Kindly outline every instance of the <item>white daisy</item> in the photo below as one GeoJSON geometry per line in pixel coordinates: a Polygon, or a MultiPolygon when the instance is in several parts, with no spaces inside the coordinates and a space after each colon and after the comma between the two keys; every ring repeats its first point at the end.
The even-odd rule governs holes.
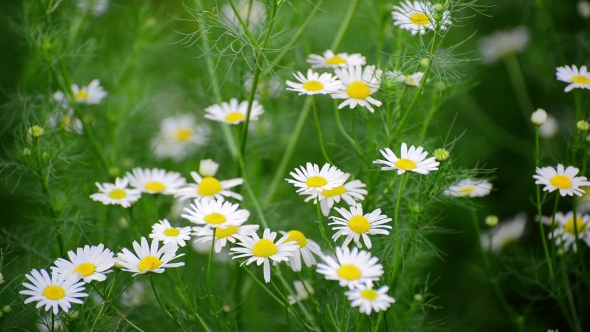
{"type": "Polygon", "coordinates": [[[450,186],[443,191],[443,195],[449,196],[460,197],[480,197],[487,196],[491,191],[493,184],[485,180],[468,179],[464,179],[456,184],[450,186]]]}
{"type": "Polygon", "coordinates": [[[292,230],[287,232],[280,232],[284,235],[289,235],[285,242],[295,241],[298,244],[299,248],[294,251],[293,256],[289,257],[289,261],[287,263],[292,269],[293,271],[298,272],[302,270],[302,265],[301,263],[302,257],[304,262],[307,267],[311,267],[317,263],[313,254],[317,255],[321,257],[323,254],[320,247],[316,242],[305,237],[305,235],[301,232],[296,230],[292,230]]]}
{"type": "Polygon", "coordinates": [[[386,229],[391,229],[392,227],[385,224],[393,220],[381,214],[381,210],[377,209],[372,212],[367,214],[363,214],[363,209],[361,204],[357,202],[356,206],[350,206],[350,212],[344,208],[334,208],[343,218],[333,216],[329,217],[334,221],[328,225],[334,225],[333,230],[337,232],[331,237],[335,241],[342,236],[347,236],[342,246],[346,248],[353,239],[358,248],[362,248],[360,238],[362,237],[366,247],[371,250],[372,244],[369,235],[390,235],[386,229]]]}
{"type": "MultiPolygon", "coordinates": [[[[235,125],[245,121],[248,109],[248,101],[246,100],[239,103],[236,98],[232,98],[229,102],[223,102],[217,106],[217,104],[210,106],[205,109],[205,118],[216,121],[235,125]]],[[[253,100],[250,115],[250,121],[256,121],[260,115],[264,113],[264,109],[257,100],[253,100]]]]}
{"type": "Polygon", "coordinates": [[[72,303],[82,304],[83,302],[80,298],[89,296],[83,292],[85,286],[84,282],[78,282],[79,278],[76,276],[69,276],[53,273],[50,277],[46,270],[39,270],[33,269],[30,274],[24,275],[30,282],[22,283],[26,290],[21,290],[19,294],[30,296],[23,302],[26,304],[33,302],[37,302],[36,309],[45,306],[45,311],[52,309],[54,315],[58,315],[60,307],[63,311],[68,312],[72,303]]]}
{"type": "Polygon", "coordinates": [[[375,164],[382,164],[387,165],[380,169],[384,171],[393,170],[397,170],[397,174],[402,174],[408,171],[415,172],[420,174],[427,175],[429,172],[438,170],[438,165],[440,164],[434,157],[426,158],[428,154],[422,147],[415,148],[413,145],[408,149],[406,143],[402,143],[401,148],[400,159],[393,153],[391,149],[387,148],[380,150],[381,154],[388,160],[376,160],[372,162],[375,164]]]}
{"type": "Polygon", "coordinates": [[[250,214],[248,210],[244,209],[239,209],[239,205],[220,199],[195,199],[193,204],[190,205],[190,207],[185,209],[186,214],[182,214],[182,217],[198,225],[204,225],[204,229],[219,228],[226,228],[230,226],[237,226],[242,224],[248,219],[250,214]]]}
{"type": "MultiPolygon", "coordinates": [[[[242,200],[242,196],[227,189],[243,184],[244,180],[242,178],[238,178],[220,181],[213,176],[203,174],[203,176],[196,172],[192,172],[190,173],[196,184],[191,183],[178,190],[175,196],[179,198],[181,201],[192,198],[207,199],[213,199],[222,200],[226,197],[230,197],[238,200],[242,200]]],[[[208,170],[209,168],[200,167],[201,170],[208,170]]],[[[211,174],[208,171],[207,174],[211,174]]]]}
{"type": "Polygon", "coordinates": [[[186,180],[178,172],[167,172],[166,170],[154,168],[155,169],[149,169],[133,168],[132,173],[127,172],[126,176],[132,186],[143,192],[151,194],[156,194],[173,195],[178,190],[186,184],[186,180]]]}
{"type": "Polygon", "coordinates": [[[96,17],[102,16],[107,10],[109,4],[109,0],[78,0],[76,4],[79,9],[80,9],[84,12],[88,12],[90,10],[92,11],[92,15],[96,17]]]}
{"type": "Polygon", "coordinates": [[[517,215],[514,219],[500,223],[492,229],[482,234],[480,238],[481,245],[483,249],[498,253],[509,244],[519,239],[523,234],[526,224],[526,215],[523,213],[517,215]]]}
{"type": "Polygon", "coordinates": [[[557,80],[565,82],[570,84],[563,91],[568,92],[575,88],[590,89],[590,72],[588,72],[586,66],[581,66],[579,70],[576,65],[572,65],[571,67],[569,66],[558,67],[556,72],[557,80]]]}
{"type": "Polygon", "coordinates": [[[196,124],[195,117],[190,113],[185,115],[178,115],[166,118],[160,123],[160,130],[157,136],[152,139],[152,146],[155,156],[160,159],[170,158],[176,161],[182,160],[192,153],[197,146],[206,144],[208,140],[209,128],[206,126],[196,124]]]}
{"type": "Polygon", "coordinates": [[[585,191],[579,187],[590,185],[585,176],[577,177],[576,176],[580,170],[572,166],[565,168],[562,164],[558,164],[557,169],[550,167],[537,168],[536,171],[537,175],[532,176],[536,179],[535,184],[546,185],[542,190],[552,192],[558,189],[561,196],[572,196],[574,195],[581,196],[585,191]]]}
{"type": "Polygon", "coordinates": [[[546,122],[539,127],[539,133],[540,137],[547,139],[553,138],[557,133],[559,130],[559,125],[554,116],[548,115],[547,118],[546,122]]]}
{"type": "Polygon", "coordinates": [[[576,6],[576,7],[579,14],[582,18],[586,19],[590,18],[590,2],[583,0],[578,2],[576,6]]]}
{"type": "Polygon", "coordinates": [[[152,226],[152,231],[149,237],[163,242],[164,245],[171,243],[175,244],[182,247],[186,245],[185,241],[189,241],[191,236],[191,227],[172,227],[168,220],[165,219],[160,221],[152,226]]]}
{"type": "Polygon", "coordinates": [[[339,170],[338,168],[327,163],[320,169],[317,164],[313,164],[308,162],[305,167],[296,168],[294,172],[290,172],[290,175],[295,179],[284,179],[289,183],[300,189],[297,190],[298,193],[302,194],[314,191],[319,192],[323,190],[330,190],[342,185],[343,185],[350,175],[339,170]]]}
{"type": "MultiPolygon", "coordinates": [[[[554,220],[554,228],[552,233],[548,234],[549,239],[554,239],[556,245],[562,245],[566,251],[573,247],[573,251],[577,251],[576,240],[576,232],[579,240],[583,240],[590,247],[590,215],[578,213],[576,215],[576,219],[574,222],[573,212],[571,211],[565,214],[561,212],[556,212],[554,220]]],[[[543,216],[541,221],[545,224],[551,226],[552,222],[552,218],[543,216]]]]}
{"type": "Polygon", "coordinates": [[[133,242],[133,247],[136,254],[133,254],[129,249],[125,248],[117,255],[117,261],[122,267],[123,271],[133,272],[134,276],[138,274],[159,273],[163,273],[166,268],[171,268],[183,266],[185,262],[173,263],[169,262],[173,260],[184,255],[184,254],[176,255],[178,249],[177,245],[173,243],[167,244],[159,248],[159,242],[156,238],[152,240],[151,247],[146,238],[142,236],[141,241],[141,245],[136,241],[133,242]]]}
{"type": "Polygon", "coordinates": [[[390,71],[385,73],[386,77],[391,81],[395,81],[406,84],[406,85],[411,86],[418,87],[420,84],[424,74],[423,72],[417,72],[413,74],[409,75],[404,75],[402,72],[398,71],[390,71]]]}
{"type": "Polygon", "coordinates": [[[482,57],[481,61],[485,64],[492,64],[508,55],[524,51],[528,45],[530,39],[528,29],[522,25],[511,30],[501,31],[495,32],[491,35],[481,39],[479,43],[479,50],[482,57]]]}
{"type": "Polygon", "coordinates": [[[75,276],[79,279],[83,279],[87,284],[94,280],[101,282],[107,279],[106,274],[110,273],[115,262],[115,258],[113,252],[107,248],[106,250],[103,243],[96,246],[91,246],[87,245],[82,248],[77,248],[76,254],[74,251],[68,251],[69,261],[62,258],[57,259],[54,263],[55,267],[51,267],[53,273],[62,274],[67,277],[71,276],[75,276]]]}
{"type": "Polygon", "coordinates": [[[60,127],[67,132],[75,132],[80,135],[84,134],[83,133],[83,124],[81,120],[75,117],[73,108],[66,111],[57,111],[51,114],[49,118],[47,123],[49,128],[56,128],[60,127]]]}
{"type": "Polygon", "coordinates": [[[302,193],[304,195],[310,195],[305,201],[313,200],[315,205],[319,199],[321,210],[324,216],[328,216],[331,209],[335,203],[339,203],[342,198],[348,205],[355,205],[357,201],[362,201],[367,192],[364,188],[367,186],[359,180],[354,180],[328,190],[323,190],[319,191],[315,190],[302,193]]]}
{"type": "Polygon", "coordinates": [[[286,90],[299,92],[299,95],[331,94],[332,93],[337,92],[341,84],[336,77],[328,73],[324,73],[320,74],[315,72],[311,69],[308,69],[307,77],[300,72],[292,74],[301,83],[298,83],[287,80],[286,84],[290,87],[286,90]]]}
{"type": "Polygon", "coordinates": [[[319,263],[317,266],[317,272],[324,275],[327,280],[338,280],[341,287],[347,286],[351,289],[359,287],[365,284],[372,285],[372,282],[377,281],[383,274],[383,267],[378,261],[378,257],[372,257],[370,252],[359,250],[353,247],[352,251],[347,247],[336,247],[336,259],[331,256],[323,256],[322,258],[325,263],[319,263]]]}
{"type": "Polygon", "coordinates": [[[372,286],[362,285],[354,289],[346,291],[345,294],[350,302],[351,307],[359,307],[359,311],[367,315],[370,315],[372,311],[378,312],[387,310],[392,303],[395,303],[395,299],[387,295],[389,288],[384,285],[375,290],[372,286]]]}
{"type": "MultiPolygon", "coordinates": [[[[236,223],[232,226],[218,227],[215,230],[215,252],[218,253],[226,246],[228,241],[234,243],[242,236],[249,236],[258,231],[260,225],[242,225],[247,221],[245,220],[236,223]]],[[[194,226],[192,235],[197,238],[193,241],[196,243],[210,243],[213,239],[213,229],[209,227],[194,226]]]]}
{"type": "Polygon", "coordinates": [[[375,112],[370,104],[380,107],[382,103],[370,96],[378,91],[381,81],[382,70],[376,70],[374,66],[367,66],[363,69],[360,65],[354,66],[351,65],[346,68],[336,69],[335,72],[342,83],[339,90],[331,95],[333,99],[347,99],[337,107],[340,109],[348,105],[352,109],[359,105],[366,108],[371,112],[375,112]]]}
{"type": "MultiPolygon", "coordinates": [[[[250,31],[254,31],[263,24],[266,17],[265,13],[266,9],[264,3],[256,0],[239,0],[234,2],[235,6],[240,16],[247,26],[250,31]]],[[[234,30],[242,31],[243,29],[236,14],[233,10],[230,4],[225,4],[222,8],[220,17],[227,26],[234,30]]]]}
{"type": "Polygon", "coordinates": [[[283,261],[288,261],[290,256],[294,256],[294,251],[300,248],[295,241],[285,242],[290,235],[285,235],[279,239],[276,243],[274,242],[277,235],[276,232],[271,232],[268,228],[264,230],[263,236],[261,239],[255,232],[248,236],[244,236],[240,237],[239,247],[230,248],[230,255],[234,255],[233,259],[249,257],[241,265],[245,264],[248,265],[254,262],[259,266],[263,263],[264,277],[265,282],[269,283],[271,279],[270,270],[270,259],[275,263],[279,263],[283,261]]]}
{"type": "MultiPolygon", "coordinates": [[[[98,79],[94,79],[87,87],[80,88],[78,85],[74,84],[71,87],[73,96],[75,102],[80,103],[89,104],[99,104],[101,100],[107,96],[107,94],[100,85],[100,81],[98,79]]],[[[63,105],[67,105],[67,99],[64,93],[58,90],[53,96],[54,100],[63,105]]]]}
{"type": "Polygon", "coordinates": [[[296,280],[293,282],[295,293],[294,295],[287,295],[290,304],[294,304],[298,302],[304,301],[309,299],[309,294],[314,294],[314,290],[310,284],[309,280],[300,281],[296,280]]]}
{"type": "Polygon", "coordinates": [[[139,190],[128,188],[129,180],[125,177],[123,178],[116,178],[115,184],[107,183],[100,184],[99,182],[95,183],[100,192],[90,195],[93,200],[101,202],[106,205],[113,205],[118,204],[125,208],[129,207],[141,197],[141,193],[139,190]]]}
{"type": "Polygon", "coordinates": [[[366,63],[366,58],[358,53],[353,54],[341,53],[336,54],[330,50],[326,50],[323,54],[323,56],[312,54],[309,57],[307,61],[311,66],[311,68],[341,68],[349,66],[364,66],[366,63]]]}
{"type": "MultiPolygon", "coordinates": [[[[405,4],[401,2],[401,6],[393,6],[392,16],[394,21],[394,26],[398,26],[402,29],[410,31],[412,35],[420,34],[424,34],[429,30],[434,30],[436,25],[435,14],[435,7],[429,2],[423,2],[406,0],[405,4]]],[[[451,23],[449,11],[444,11],[442,14],[438,29],[445,30],[451,23]]]]}

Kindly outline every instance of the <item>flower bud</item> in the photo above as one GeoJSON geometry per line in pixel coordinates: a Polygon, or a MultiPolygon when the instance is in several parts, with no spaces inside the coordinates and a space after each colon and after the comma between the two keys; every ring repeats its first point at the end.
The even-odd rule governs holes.
{"type": "Polygon", "coordinates": [[[3,276],[1,272],[0,275],[0,285],[4,283],[5,281],[4,277],[3,276]]]}
{"type": "Polygon", "coordinates": [[[5,313],[9,313],[13,310],[12,309],[9,305],[5,305],[2,309],[3,312],[5,313]]]}
{"type": "Polygon", "coordinates": [[[109,176],[114,177],[116,177],[120,175],[120,171],[118,167],[114,166],[113,166],[109,168],[108,171],[109,176]]]}
{"type": "Polygon", "coordinates": [[[28,135],[33,138],[38,138],[42,136],[44,132],[44,130],[42,127],[35,125],[36,126],[29,127],[27,131],[28,135]]]}
{"type": "Polygon", "coordinates": [[[414,300],[417,302],[419,302],[423,300],[423,295],[421,294],[415,294],[414,296],[414,300]]]}
{"type": "Polygon", "coordinates": [[[579,130],[584,131],[588,131],[590,128],[590,124],[585,120],[579,120],[576,125],[579,130]]]}
{"type": "Polygon", "coordinates": [[[199,173],[203,176],[209,176],[214,177],[219,167],[219,164],[210,159],[200,160],[199,173]]]}
{"type": "Polygon", "coordinates": [[[441,4],[438,4],[434,5],[434,10],[437,12],[442,12],[444,10],[444,6],[441,4]]]}
{"type": "Polygon", "coordinates": [[[540,126],[544,124],[547,120],[547,113],[545,110],[541,109],[537,109],[536,111],[532,113],[531,120],[532,123],[538,126],[540,126]]]}
{"type": "Polygon", "coordinates": [[[421,66],[426,67],[428,67],[430,61],[429,58],[422,58],[420,61],[421,66]]]}
{"type": "Polygon", "coordinates": [[[486,217],[485,222],[487,226],[493,227],[497,225],[499,221],[498,217],[494,215],[490,215],[486,217]]]}
{"type": "Polygon", "coordinates": [[[31,154],[31,150],[28,148],[24,148],[22,152],[22,155],[25,156],[30,156],[31,154]]]}
{"type": "Polygon", "coordinates": [[[444,161],[450,158],[450,152],[444,149],[440,148],[434,151],[434,156],[437,161],[444,161]]]}

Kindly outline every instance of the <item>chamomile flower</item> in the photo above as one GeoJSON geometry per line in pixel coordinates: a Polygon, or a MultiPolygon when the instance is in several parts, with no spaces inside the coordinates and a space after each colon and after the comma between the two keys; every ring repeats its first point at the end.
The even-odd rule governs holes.
{"type": "Polygon", "coordinates": [[[287,232],[280,232],[284,235],[289,235],[285,242],[295,241],[298,244],[299,248],[295,250],[293,256],[289,257],[288,265],[296,272],[301,271],[302,267],[301,261],[303,257],[303,261],[308,268],[316,264],[316,260],[313,254],[320,256],[324,255],[323,254],[319,245],[314,241],[307,238],[302,232],[296,230],[292,230],[287,232]]]}
{"type": "MultiPolygon", "coordinates": [[[[219,227],[215,228],[215,252],[218,253],[226,246],[228,241],[234,243],[242,236],[249,236],[258,231],[260,225],[243,225],[247,220],[240,221],[231,226],[219,227]]],[[[197,238],[193,241],[196,243],[210,243],[213,239],[214,230],[210,227],[195,226],[193,229],[193,235],[197,238]]]]}
{"type": "Polygon", "coordinates": [[[385,74],[389,80],[394,81],[400,82],[410,86],[418,87],[419,86],[424,75],[424,73],[422,72],[417,72],[410,75],[404,75],[402,72],[398,71],[390,71],[385,74]]]}
{"type": "Polygon", "coordinates": [[[332,229],[337,232],[331,237],[335,241],[342,236],[347,236],[342,246],[346,247],[353,239],[358,248],[362,248],[360,238],[362,237],[363,241],[368,249],[372,249],[372,244],[369,235],[390,235],[386,229],[391,229],[392,227],[386,224],[393,220],[381,214],[381,210],[377,209],[370,213],[363,214],[363,209],[361,204],[357,202],[356,206],[350,206],[350,211],[344,208],[334,208],[343,218],[333,216],[329,217],[334,221],[328,225],[337,226],[332,229]]]}
{"type": "Polygon", "coordinates": [[[155,156],[159,159],[170,158],[176,161],[182,160],[192,153],[196,147],[207,143],[210,131],[208,127],[203,125],[197,125],[194,115],[189,114],[184,115],[178,115],[166,118],[160,123],[160,130],[157,136],[152,139],[152,146],[155,156]]]}
{"type": "Polygon", "coordinates": [[[331,94],[337,91],[340,87],[340,83],[334,75],[327,73],[318,74],[311,69],[309,69],[306,77],[300,72],[292,74],[300,82],[298,83],[287,80],[286,84],[290,87],[286,90],[299,92],[299,95],[331,94]]]}
{"type": "MultiPolygon", "coordinates": [[[[403,2],[398,6],[393,6],[392,16],[394,21],[394,25],[398,26],[402,29],[410,31],[412,35],[420,34],[424,34],[430,30],[435,30],[436,26],[435,13],[436,11],[434,6],[429,2],[423,2],[406,0],[405,3],[403,2]]],[[[438,29],[445,30],[451,23],[449,11],[444,11],[438,24],[438,29]]]]}
{"type": "Polygon", "coordinates": [[[575,88],[590,89],[590,72],[588,72],[586,66],[581,66],[579,70],[576,65],[572,65],[571,67],[569,66],[558,67],[556,72],[557,80],[565,82],[570,84],[563,91],[568,92],[575,88]]]}
{"type": "Polygon", "coordinates": [[[372,282],[377,281],[383,274],[383,267],[378,261],[378,257],[372,257],[370,252],[359,250],[356,247],[351,250],[347,247],[336,247],[336,258],[329,256],[323,256],[322,258],[325,263],[319,263],[317,266],[317,272],[324,275],[327,280],[337,280],[342,287],[348,286],[350,290],[356,288],[365,284],[372,285],[372,282]]]}
{"type": "Polygon", "coordinates": [[[140,190],[128,188],[129,180],[125,177],[123,178],[116,178],[115,184],[107,183],[100,184],[99,182],[95,183],[100,192],[90,195],[93,200],[101,202],[106,205],[113,205],[118,204],[125,208],[129,207],[141,197],[141,192],[140,190]]]}
{"type": "Polygon", "coordinates": [[[159,248],[159,242],[156,238],[152,240],[151,247],[146,238],[142,236],[140,245],[137,241],[132,242],[135,254],[125,247],[117,256],[117,263],[123,267],[123,271],[133,272],[134,276],[139,274],[158,273],[163,273],[166,268],[171,268],[183,266],[185,262],[171,263],[169,262],[185,254],[176,255],[178,248],[177,244],[171,243],[167,244],[159,248]]]}
{"type": "Polygon", "coordinates": [[[178,172],[167,172],[166,170],[154,168],[155,169],[149,169],[133,168],[132,173],[128,172],[126,175],[131,185],[142,192],[153,194],[173,195],[182,187],[186,184],[186,180],[178,172]]]}
{"type": "Polygon", "coordinates": [[[303,195],[310,195],[305,201],[313,200],[315,205],[319,202],[323,216],[328,216],[331,209],[335,203],[339,203],[342,198],[348,205],[355,205],[357,201],[362,201],[367,194],[367,190],[363,189],[367,186],[359,180],[354,180],[329,190],[313,191],[304,192],[303,195]]]}
{"type": "Polygon", "coordinates": [[[552,116],[548,114],[547,117],[546,122],[539,127],[539,134],[541,138],[548,139],[553,138],[557,133],[559,130],[559,124],[556,119],[552,116]]]}
{"type": "Polygon", "coordinates": [[[84,293],[84,282],[78,282],[79,278],[76,276],[67,276],[63,274],[58,274],[54,273],[50,276],[46,270],[39,270],[33,269],[30,274],[24,276],[30,281],[22,284],[27,289],[19,291],[19,294],[30,296],[23,302],[26,304],[33,302],[37,302],[36,309],[45,306],[45,311],[53,310],[53,314],[57,315],[60,309],[68,313],[72,303],[82,304],[84,302],[79,298],[87,297],[88,293],[84,293]]]}
{"type": "Polygon", "coordinates": [[[287,296],[290,304],[294,304],[298,302],[304,301],[309,299],[309,294],[314,294],[314,290],[311,286],[310,282],[307,280],[302,281],[296,280],[293,283],[295,294],[287,296]]]}
{"type": "Polygon", "coordinates": [[[60,127],[67,132],[74,132],[80,135],[84,134],[83,133],[83,124],[81,120],[75,117],[74,110],[69,108],[66,112],[61,110],[54,113],[50,116],[47,123],[50,128],[56,128],[60,127]]]}
{"type": "Polygon", "coordinates": [[[486,196],[490,193],[493,186],[492,183],[485,180],[468,179],[464,179],[458,183],[450,186],[443,191],[443,195],[449,196],[460,197],[481,197],[486,196]]]}
{"type": "MultiPolygon", "coordinates": [[[[255,30],[264,23],[266,16],[265,12],[266,8],[263,2],[255,0],[239,0],[234,2],[240,17],[246,24],[249,30],[251,31],[255,30]]],[[[242,31],[243,28],[236,14],[229,3],[222,7],[222,9],[220,17],[226,25],[234,30],[242,31]]]]}
{"type": "Polygon", "coordinates": [[[101,16],[107,11],[109,3],[109,0],[78,0],[76,4],[78,8],[85,12],[91,11],[93,16],[97,17],[101,16]]]}
{"type": "MultiPolygon", "coordinates": [[[[94,79],[87,87],[80,87],[74,83],[71,87],[72,92],[75,103],[92,104],[99,104],[102,99],[106,97],[108,93],[100,86],[100,82],[98,79],[94,79]]],[[[65,94],[61,91],[57,91],[53,96],[54,100],[63,105],[63,106],[67,106],[67,99],[65,94]]]]}
{"type": "Polygon", "coordinates": [[[529,33],[527,28],[522,25],[511,30],[495,32],[491,35],[481,39],[479,47],[480,53],[482,57],[482,62],[485,64],[492,64],[505,57],[511,54],[519,53],[525,50],[529,42],[529,33]]]}
{"type": "Polygon", "coordinates": [[[322,56],[313,54],[309,55],[307,62],[311,64],[311,68],[317,69],[318,68],[341,68],[349,66],[364,66],[366,63],[366,58],[360,54],[356,53],[354,54],[340,53],[336,54],[330,50],[326,50],[322,56]]]}
{"type": "Polygon", "coordinates": [[[168,220],[165,219],[160,221],[152,226],[152,231],[149,237],[163,242],[164,245],[171,243],[175,244],[182,247],[186,245],[185,241],[189,241],[191,236],[191,227],[172,227],[168,220]]]}
{"type": "Polygon", "coordinates": [[[565,168],[562,164],[558,164],[557,169],[550,167],[544,167],[535,169],[537,174],[532,177],[536,179],[535,184],[539,184],[544,185],[543,191],[547,191],[552,192],[559,189],[559,194],[562,196],[572,196],[574,195],[581,196],[585,191],[579,187],[590,185],[585,176],[577,177],[576,176],[580,170],[572,166],[565,168]]]}
{"type": "Polygon", "coordinates": [[[348,178],[349,174],[342,172],[338,168],[327,163],[320,169],[317,164],[307,163],[305,167],[296,168],[294,172],[290,172],[290,175],[295,179],[285,179],[287,182],[292,184],[298,188],[297,192],[301,194],[314,191],[330,190],[343,185],[348,178]]]}
{"type": "Polygon", "coordinates": [[[276,236],[276,232],[271,232],[268,228],[264,230],[263,236],[261,239],[255,232],[248,236],[244,236],[240,237],[239,247],[230,248],[230,253],[233,259],[242,258],[249,258],[240,264],[244,264],[249,265],[254,262],[259,266],[263,263],[264,277],[265,282],[269,283],[271,279],[270,270],[270,260],[274,263],[279,263],[284,261],[288,261],[290,257],[294,255],[294,251],[299,248],[296,241],[286,242],[290,235],[285,235],[275,242],[276,236]]]}
{"type": "Polygon", "coordinates": [[[97,246],[91,246],[87,245],[82,248],[77,248],[76,252],[72,251],[68,251],[69,261],[62,258],[57,259],[54,263],[55,266],[51,268],[53,273],[62,274],[67,277],[71,276],[75,276],[79,279],[83,279],[84,282],[89,283],[94,280],[101,282],[107,279],[106,274],[110,273],[115,262],[115,258],[113,252],[107,248],[106,250],[103,243],[97,246]]]}
{"type": "MultiPolygon", "coordinates": [[[[573,251],[577,251],[576,240],[576,234],[577,232],[578,239],[583,241],[590,247],[590,215],[578,213],[577,212],[575,222],[574,219],[573,212],[571,211],[565,214],[561,212],[556,212],[554,219],[554,229],[548,236],[549,239],[553,239],[557,245],[562,245],[566,251],[573,247],[573,251]]],[[[543,216],[541,221],[545,224],[551,226],[552,222],[552,218],[543,216]]]]}
{"type": "Polygon", "coordinates": [[[389,289],[388,286],[382,286],[378,289],[373,289],[373,286],[362,285],[354,289],[346,291],[345,294],[350,302],[351,307],[359,307],[359,311],[367,315],[370,315],[372,311],[378,312],[387,310],[392,303],[395,303],[395,299],[387,295],[389,289]]]}
{"type": "Polygon", "coordinates": [[[372,162],[375,164],[383,164],[387,166],[381,167],[381,171],[396,170],[399,175],[409,171],[425,175],[432,171],[438,170],[438,165],[440,164],[434,157],[426,158],[428,154],[422,147],[415,148],[413,145],[408,149],[406,143],[402,143],[401,148],[400,159],[393,153],[391,149],[387,148],[380,150],[381,154],[388,160],[376,160],[372,162]]]}
{"type": "Polygon", "coordinates": [[[336,74],[342,83],[339,90],[331,95],[333,99],[345,99],[345,101],[339,104],[338,109],[348,106],[352,109],[359,105],[367,108],[371,113],[375,111],[370,104],[380,107],[382,103],[370,96],[378,91],[381,82],[382,70],[376,70],[374,66],[367,66],[363,69],[360,65],[350,65],[347,67],[335,70],[336,74]]]}
{"type": "Polygon", "coordinates": [[[190,205],[190,207],[185,209],[186,214],[182,214],[182,217],[198,225],[204,225],[204,228],[210,229],[213,228],[226,228],[230,226],[235,226],[240,225],[248,219],[250,214],[248,210],[243,209],[239,209],[239,205],[220,199],[209,199],[205,200],[201,199],[195,199],[193,204],[190,205]]]}
{"type": "MultiPolygon", "coordinates": [[[[210,106],[205,109],[205,118],[215,121],[236,125],[245,121],[248,109],[248,101],[246,100],[239,103],[236,98],[232,98],[229,102],[223,102],[217,106],[217,104],[210,106]]],[[[250,121],[256,121],[260,115],[264,113],[264,109],[257,100],[253,100],[250,115],[250,121]]]]}
{"type": "Polygon", "coordinates": [[[481,234],[480,241],[481,245],[484,250],[489,250],[495,253],[499,252],[509,244],[514,242],[520,238],[525,230],[526,222],[526,215],[523,213],[517,215],[514,219],[500,223],[490,230],[481,234]]]}
{"type": "Polygon", "coordinates": [[[203,167],[201,164],[200,171],[204,171],[204,173],[190,172],[191,175],[196,184],[191,183],[178,190],[176,196],[182,201],[193,198],[206,199],[213,199],[222,200],[226,197],[230,197],[238,200],[242,200],[242,196],[229,190],[231,188],[243,184],[244,180],[241,178],[219,181],[214,175],[210,175],[211,166],[207,166],[203,167]]]}

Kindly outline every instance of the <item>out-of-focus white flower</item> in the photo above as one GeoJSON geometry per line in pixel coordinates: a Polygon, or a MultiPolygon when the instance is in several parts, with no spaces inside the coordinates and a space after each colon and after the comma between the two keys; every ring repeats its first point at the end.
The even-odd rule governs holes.
{"type": "Polygon", "coordinates": [[[92,15],[96,17],[98,17],[102,15],[107,11],[109,3],[109,0],[78,0],[76,6],[85,12],[92,11],[92,15]]]}
{"type": "Polygon", "coordinates": [[[523,26],[519,26],[512,30],[498,31],[487,37],[481,39],[479,48],[482,58],[482,62],[485,64],[492,64],[504,57],[510,54],[522,52],[528,45],[529,41],[529,33],[527,28],[523,26]]]}
{"type": "Polygon", "coordinates": [[[586,19],[590,18],[590,2],[586,1],[578,1],[577,6],[577,10],[579,14],[582,18],[586,19]]]}
{"type": "Polygon", "coordinates": [[[210,131],[208,127],[204,125],[197,125],[194,115],[188,114],[184,115],[177,115],[166,118],[160,123],[160,131],[156,137],[152,140],[152,145],[155,156],[160,159],[171,158],[176,161],[181,161],[191,154],[197,146],[206,144],[210,131]]]}
{"type": "Polygon", "coordinates": [[[482,234],[480,239],[483,250],[490,250],[495,253],[499,252],[509,244],[519,239],[522,235],[524,231],[526,223],[526,215],[523,213],[517,215],[514,219],[499,224],[489,231],[482,234]]]}
{"type": "MultiPolygon", "coordinates": [[[[254,31],[262,25],[266,17],[265,13],[266,9],[264,3],[256,0],[236,0],[234,4],[240,16],[247,26],[250,31],[254,31]]],[[[239,21],[238,17],[229,3],[222,7],[221,15],[220,16],[226,25],[234,30],[242,31],[243,28],[239,21]]]]}
{"type": "Polygon", "coordinates": [[[548,115],[545,123],[539,127],[539,133],[540,137],[547,139],[553,138],[557,133],[559,129],[559,125],[557,121],[553,116],[549,115],[548,115]]]}

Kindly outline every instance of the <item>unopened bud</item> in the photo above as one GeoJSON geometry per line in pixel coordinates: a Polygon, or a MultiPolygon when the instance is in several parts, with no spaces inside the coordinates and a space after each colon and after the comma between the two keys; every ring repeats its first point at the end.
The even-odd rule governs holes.
{"type": "Polygon", "coordinates": [[[547,120],[547,113],[545,110],[541,109],[537,109],[536,111],[532,113],[531,120],[532,123],[538,126],[540,126],[544,124],[547,120]]]}
{"type": "Polygon", "coordinates": [[[0,273],[0,285],[4,283],[5,281],[5,280],[2,273],[0,273]]]}
{"type": "Polygon", "coordinates": [[[12,310],[12,309],[9,305],[5,305],[2,309],[2,312],[6,313],[10,313],[12,310]]]}
{"type": "Polygon", "coordinates": [[[579,130],[584,131],[588,131],[590,128],[590,124],[585,120],[579,120],[576,125],[579,130]]]}
{"type": "Polygon", "coordinates": [[[414,300],[417,302],[419,302],[423,300],[423,295],[421,294],[415,294],[414,296],[414,300]]]}
{"type": "Polygon", "coordinates": [[[422,58],[420,61],[421,66],[426,67],[428,67],[430,61],[429,58],[422,58]]]}
{"type": "Polygon", "coordinates": [[[434,5],[434,10],[437,12],[442,12],[444,10],[444,6],[441,4],[438,4],[434,5]]]}
{"type": "Polygon", "coordinates": [[[499,221],[498,217],[494,215],[490,215],[486,217],[485,222],[487,226],[493,227],[497,225],[499,221]]]}
{"type": "Polygon", "coordinates": [[[219,167],[219,164],[214,161],[210,159],[200,160],[199,171],[199,173],[203,176],[208,176],[212,177],[216,174],[219,167]]]}
{"type": "Polygon", "coordinates": [[[33,137],[34,138],[38,138],[42,136],[44,132],[44,130],[42,127],[35,125],[36,126],[29,127],[27,132],[29,136],[33,137]]]}
{"type": "Polygon", "coordinates": [[[22,155],[25,156],[30,156],[31,154],[31,150],[28,148],[24,148],[22,152],[22,155]]]}
{"type": "Polygon", "coordinates": [[[120,175],[120,171],[118,167],[114,166],[108,169],[108,172],[109,176],[114,177],[116,177],[120,175]]]}
{"type": "Polygon", "coordinates": [[[440,148],[434,151],[434,156],[436,160],[440,161],[444,161],[450,158],[450,152],[444,149],[440,148]]]}

